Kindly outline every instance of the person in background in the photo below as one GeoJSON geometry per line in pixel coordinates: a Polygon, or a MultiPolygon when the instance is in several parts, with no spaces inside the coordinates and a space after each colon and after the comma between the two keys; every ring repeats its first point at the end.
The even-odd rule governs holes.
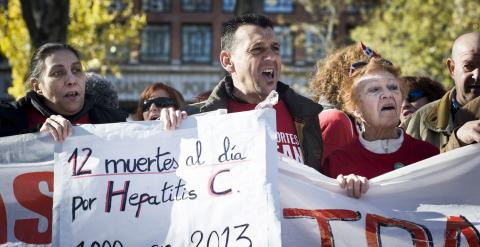
{"type": "Polygon", "coordinates": [[[98,104],[111,108],[119,109],[119,103],[118,94],[117,90],[113,84],[104,77],[95,73],[91,72],[86,72],[86,94],[89,94],[93,96],[98,104]]]}
{"type": "Polygon", "coordinates": [[[415,77],[411,76],[406,76],[402,78],[406,81],[409,88],[409,92],[407,96],[404,100],[402,104],[400,119],[401,122],[404,122],[408,117],[419,109],[424,105],[437,100],[441,98],[446,92],[442,85],[438,82],[426,77],[419,76],[415,77]]]}
{"type": "Polygon", "coordinates": [[[450,142],[449,138],[456,138],[451,143],[460,142],[467,143],[471,140],[472,134],[478,133],[474,125],[465,125],[465,128],[459,129],[454,133],[454,129],[455,115],[460,108],[480,95],[480,32],[470,32],[462,35],[455,40],[452,48],[451,57],[447,59],[447,68],[450,75],[455,83],[455,87],[449,91],[440,99],[424,106],[405,121],[401,125],[409,135],[415,138],[426,141],[436,146],[442,150],[446,149],[445,145],[450,142]]]}
{"type": "Polygon", "coordinates": [[[389,61],[378,58],[373,58],[368,61],[360,61],[351,65],[350,78],[343,83],[341,90],[346,110],[358,119],[361,124],[359,136],[355,141],[336,150],[328,156],[322,167],[325,175],[337,179],[340,186],[346,190],[348,195],[358,198],[368,190],[368,179],[372,178],[430,157],[439,153],[438,148],[426,142],[412,138],[398,127],[400,115],[400,108],[408,89],[405,83],[399,76],[399,69],[393,66],[389,61]]]}
{"type": "Polygon", "coordinates": [[[358,61],[368,61],[374,57],[379,57],[381,56],[361,42],[360,43],[342,48],[336,51],[318,63],[318,69],[314,77],[310,82],[310,88],[314,95],[314,99],[325,108],[318,116],[322,133],[323,143],[323,154],[321,164],[325,161],[326,157],[338,148],[351,143],[358,139],[358,123],[355,117],[347,112],[344,107],[344,101],[341,96],[340,89],[343,84],[349,77],[350,65],[358,61]]]}
{"type": "Polygon", "coordinates": [[[194,103],[199,103],[207,100],[210,95],[211,95],[212,91],[210,90],[208,91],[206,91],[201,93],[195,97],[194,103]]]}
{"type": "Polygon", "coordinates": [[[173,88],[161,82],[157,82],[150,85],[141,93],[140,97],[136,111],[132,116],[132,120],[140,121],[147,120],[157,120],[160,116],[160,109],[168,107],[172,107],[176,110],[185,106],[186,104],[183,97],[180,92],[173,88]]]}
{"type": "Polygon", "coordinates": [[[127,116],[124,112],[99,104],[89,95],[85,93],[86,76],[80,58],[79,52],[69,45],[61,43],[46,43],[38,48],[33,54],[26,77],[26,82],[32,88],[24,97],[13,103],[3,103],[0,107],[0,136],[6,136],[39,131],[51,133],[56,141],[63,142],[72,132],[72,125],[90,123],[95,124],[121,122],[125,121],[127,116]]]}

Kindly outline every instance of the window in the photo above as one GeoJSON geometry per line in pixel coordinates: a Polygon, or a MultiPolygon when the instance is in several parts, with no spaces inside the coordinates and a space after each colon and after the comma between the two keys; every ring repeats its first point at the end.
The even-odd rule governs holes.
{"type": "Polygon", "coordinates": [[[170,58],[170,51],[171,47],[170,40],[170,26],[165,24],[163,25],[148,26],[143,29],[141,39],[141,43],[140,56],[142,61],[168,62],[170,58]]]}
{"type": "Polygon", "coordinates": [[[236,1],[237,0],[223,0],[223,11],[228,12],[233,12],[235,7],[236,1]]]}
{"type": "Polygon", "coordinates": [[[211,61],[212,45],[212,30],[211,26],[207,25],[184,25],[182,28],[182,58],[184,62],[207,63],[211,61]]]}
{"type": "Polygon", "coordinates": [[[316,63],[316,61],[320,59],[325,57],[326,53],[325,48],[325,43],[322,35],[319,34],[318,31],[312,30],[306,30],[305,33],[305,53],[306,55],[305,60],[310,63],[316,63]]]}
{"type": "Polygon", "coordinates": [[[207,12],[211,11],[212,7],[212,1],[210,0],[182,0],[182,10],[188,12],[207,12]]]}
{"type": "Polygon", "coordinates": [[[293,11],[293,0],[264,0],[264,5],[263,5],[265,13],[292,13],[293,11]]]}
{"type": "Polygon", "coordinates": [[[143,8],[145,11],[158,12],[169,12],[171,9],[171,1],[169,0],[144,0],[143,3],[143,8]]]}
{"type": "Polygon", "coordinates": [[[293,36],[289,26],[274,26],[274,31],[278,40],[279,40],[280,46],[280,53],[282,61],[282,62],[287,63],[292,63],[293,61],[293,36]]]}

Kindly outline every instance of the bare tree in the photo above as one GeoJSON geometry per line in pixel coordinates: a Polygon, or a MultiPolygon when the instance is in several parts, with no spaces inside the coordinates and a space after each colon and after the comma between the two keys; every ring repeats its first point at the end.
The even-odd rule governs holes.
{"type": "Polygon", "coordinates": [[[67,29],[69,21],[69,0],[21,0],[22,14],[29,32],[33,47],[36,48],[47,42],[65,42],[67,39],[67,29]]]}
{"type": "MultiPolygon", "coordinates": [[[[319,24],[315,25],[317,35],[321,36],[325,50],[329,51],[336,48],[336,42],[335,38],[336,34],[339,30],[345,30],[347,27],[339,25],[346,25],[348,15],[361,15],[370,10],[373,6],[377,6],[380,2],[380,0],[321,0],[323,1],[315,0],[296,0],[304,6],[306,11],[310,13],[314,20],[319,24]]],[[[345,43],[344,39],[341,43],[345,43]]]]}

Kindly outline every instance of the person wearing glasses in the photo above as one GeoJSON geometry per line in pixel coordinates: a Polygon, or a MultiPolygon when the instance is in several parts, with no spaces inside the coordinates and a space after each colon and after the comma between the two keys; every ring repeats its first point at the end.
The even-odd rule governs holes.
{"type": "Polygon", "coordinates": [[[325,175],[336,178],[340,186],[346,190],[348,196],[359,198],[368,190],[368,179],[372,178],[430,157],[439,153],[438,148],[426,142],[415,139],[407,134],[398,126],[402,101],[406,97],[408,88],[406,84],[399,75],[399,69],[386,60],[374,57],[368,61],[360,61],[352,64],[348,79],[342,84],[341,93],[347,112],[355,117],[360,124],[359,135],[355,141],[336,150],[327,157],[322,167],[325,175]]]}
{"type": "Polygon", "coordinates": [[[400,119],[402,123],[415,112],[423,106],[429,103],[439,99],[444,95],[446,91],[440,83],[431,79],[427,77],[420,77],[406,76],[402,78],[406,81],[409,88],[409,91],[407,96],[404,100],[402,104],[400,119]]]}
{"type": "Polygon", "coordinates": [[[474,139],[479,139],[480,128],[474,124],[464,125],[464,128],[456,129],[454,125],[456,114],[462,107],[480,95],[480,32],[470,32],[462,35],[455,40],[452,48],[451,57],[447,59],[446,66],[450,75],[456,85],[450,90],[440,99],[424,106],[405,121],[402,125],[406,132],[415,138],[426,141],[438,147],[443,151],[449,149],[446,144],[472,143],[474,139]]]}
{"type": "Polygon", "coordinates": [[[150,85],[141,93],[140,97],[136,111],[132,116],[132,120],[140,121],[149,120],[157,120],[160,116],[160,112],[162,108],[172,108],[176,110],[185,106],[186,104],[183,97],[180,92],[173,88],[161,82],[157,82],[150,85]]]}
{"type": "Polygon", "coordinates": [[[47,132],[51,134],[55,141],[62,142],[72,134],[72,125],[89,123],[94,124],[122,122],[126,120],[127,114],[120,110],[108,107],[98,102],[95,97],[85,92],[86,76],[80,58],[79,52],[71,46],[63,43],[47,43],[36,49],[31,58],[26,82],[31,88],[24,97],[13,103],[2,103],[0,107],[0,136],[6,136],[36,132],[47,132]]]}

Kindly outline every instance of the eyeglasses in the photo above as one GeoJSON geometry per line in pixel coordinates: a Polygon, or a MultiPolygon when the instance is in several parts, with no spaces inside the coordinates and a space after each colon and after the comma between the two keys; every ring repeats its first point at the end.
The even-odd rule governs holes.
{"type": "Polygon", "coordinates": [[[410,91],[406,99],[407,102],[411,103],[416,101],[425,96],[425,92],[419,89],[414,89],[410,91]]]}
{"type": "Polygon", "coordinates": [[[169,106],[177,107],[177,104],[175,99],[166,97],[158,97],[156,98],[144,100],[143,105],[143,109],[142,107],[143,112],[147,111],[151,106],[153,104],[154,104],[158,107],[171,107],[169,106]]]}
{"type": "MultiPolygon", "coordinates": [[[[359,61],[352,64],[351,64],[349,72],[349,77],[353,77],[352,76],[355,70],[359,69],[359,68],[363,67],[369,63],[366,61],[359,61]]],[[[383,59],[379,59],[379,62],[384,65],[391,66],[393,66],[393,64],[388,60],[381,58],[383,59]]]]}

